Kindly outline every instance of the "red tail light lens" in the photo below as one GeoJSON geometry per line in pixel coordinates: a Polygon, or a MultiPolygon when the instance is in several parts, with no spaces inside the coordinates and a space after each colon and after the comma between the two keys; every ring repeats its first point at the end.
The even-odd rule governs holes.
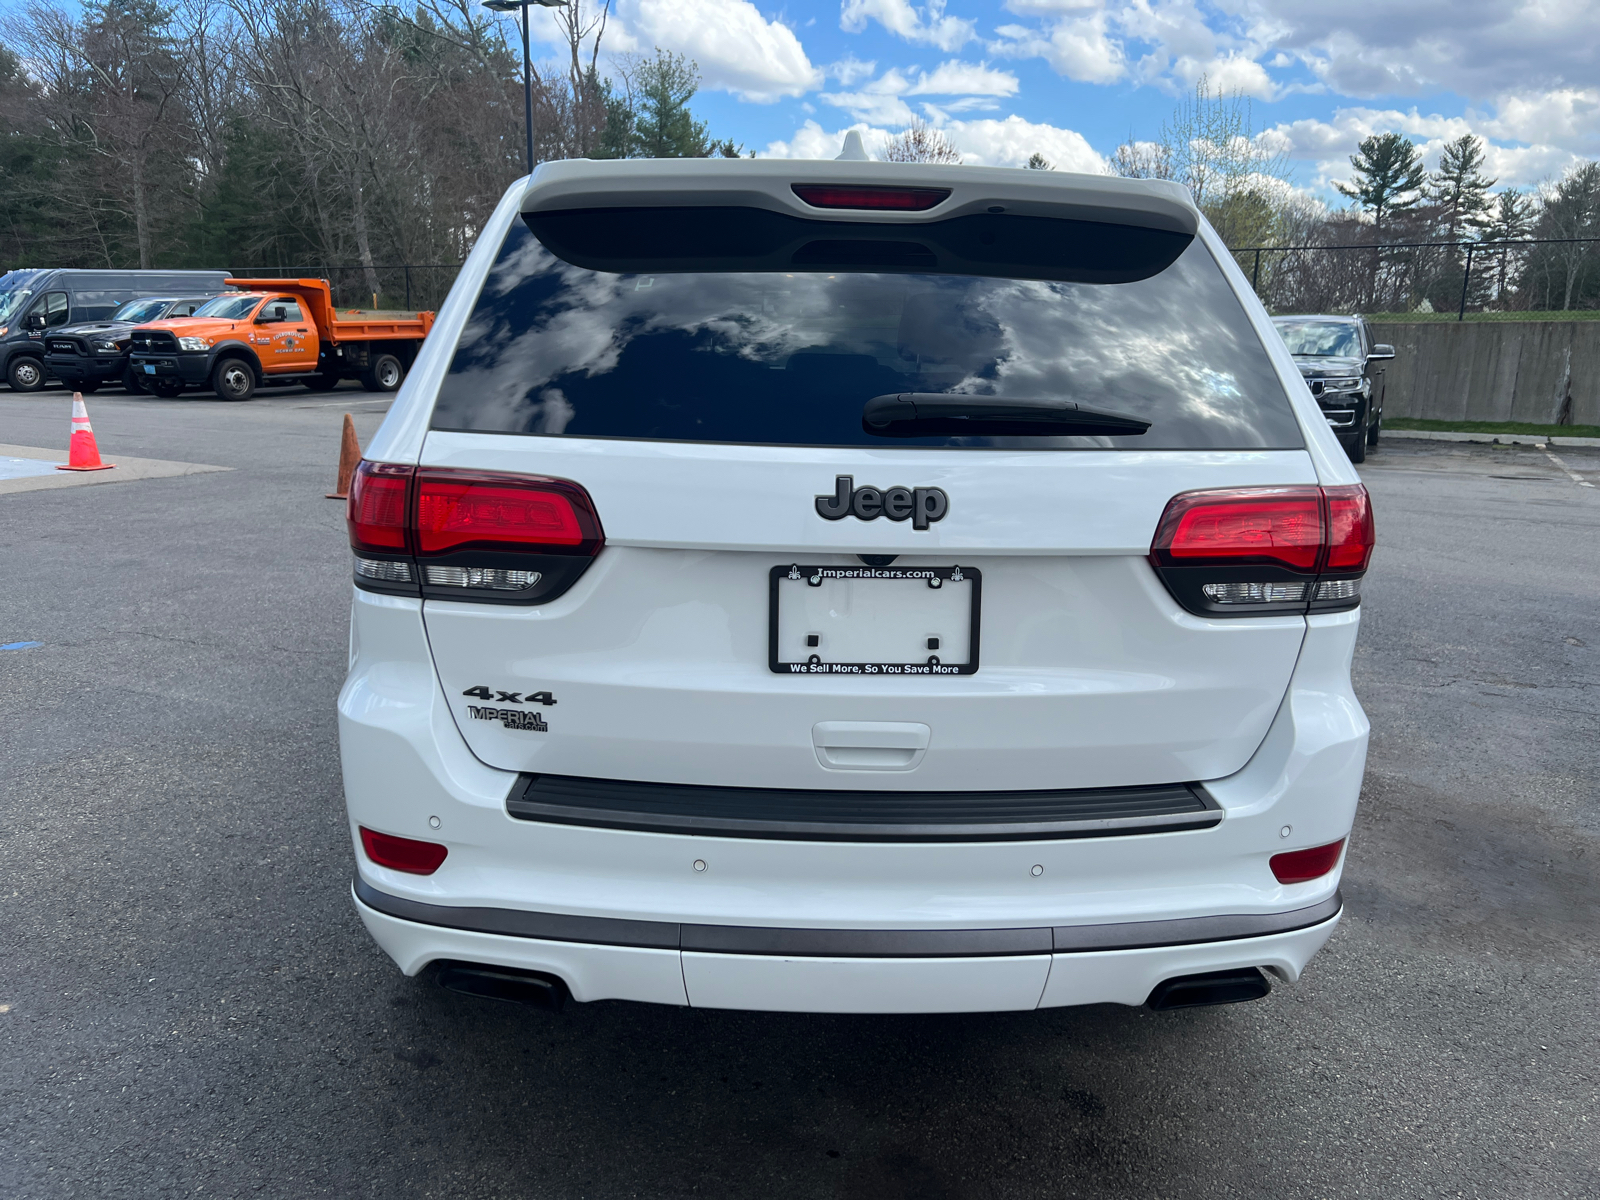
{"type": "Polygon", "coordinates": [[[1337,864],[1345,842],[1344,838],[1332,843],[1313,848],[1277,854],[1270,858],[1270,868],[1280,884],[1295,884],[1323,877],[1332,871],[1337,864]]]}
{"type": "Polygon", "coordinates": [[[1173,497],[1160,520],[1150,550],[1151,562],[1173,596],[1189,611],[1204,616],[1243,616],[1335,611],[1354,607],[1360,602],[1361,583],[1375,540],[1373,516],[1366,489],[1360,484],[1334,487],[1280,486],[1193,491],[1173,497]]]}
{"type": "Polygon", "coordinates": [[[347,505],[347,520],[351,545],[354,549],[403,552],[407,551],[407,501],[414,468],[405,465],[374,463],[363,460],[359,464],[351,482],[347,505]]]}
{"type": "Polygon", "coordinates": [[[565,481],[528,477],[481,475],[424,468],[419,470],[416,521],[418,554],[435,555],[467,548],[591,555],[597,552],[603,538],[598,519],[585,491],[565,481]]]}
{"type": "Polygon", "coordinates": [[[945,188],[919,188],[806,184],[792,184],[792,191],[811,207],[831,209],[866,209],[912,211],[926,211],[936,206],[950,196],[952,190],[945,188]]]}
{"type": "Polygon", "coordinates": [[[447,848],[439,844],[385,834],[359,827],[363,848],[368,858],[377,865],[402,872],[420,875],[429,875],[435,872],[448,856],[447,848]]]}
{"type": "Polygon", "coordinates": [[[1363,484],[1323,488],[1328,506],[1329,543],[1327,560],[1323,570],[1330,572],[1365,572],[1375,541],[1375,527],[1369,497],[1363,484]]]}
{"type": "Polygon", "coordinates": [[[1156,533],[1151,552],[1160,564],[1183,566],[1203,561],[1240,565],[1259,563],[1277,564],[1299,572],[1314,572],[1323,546],[1322,498],[1319,489],[1314,488],[1262,488],[1198,491],[1178,495],[1169,504],[1156,533]]]}

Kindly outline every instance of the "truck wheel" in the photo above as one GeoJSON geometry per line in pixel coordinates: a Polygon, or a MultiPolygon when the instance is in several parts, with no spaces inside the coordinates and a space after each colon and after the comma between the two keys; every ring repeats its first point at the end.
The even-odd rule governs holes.
{"type": "Polygon", "coordinates": [[[1341,438],[1341,444],[1352,463],[1358,464],[1364,462],[1366,456],[1367,442],[1365,433],[1358,433],[1347,439],[1341,438]]]}
{"type": "Polygon", "coordinates": [[[361,374],[362,387],[369,392],[391,392],[397,390],[405,376],[405,370],[399,359],[391,354],[380,354],[371,359],[369,365],[361,374]]]}
{"type": "Polygon", "coordinates": [[[247,401],[254,396],[256,385],[254,371],[248,363],[238,358],[225,358],[216,364],[211,379],[213,389],[219,398],[228,401],[247,401]]]}
{"type": "Polygon", "coordinates": [[[1369,430],[1367,436],[1367,445],[1371,448],[1376,448],[1379,444],[1381,433],[1381,413],[1378,420],[1369,430]]]}
{"type": "Polygon", "coordinates": [[[149,390],[155,395],[161,398],[168,399],[175,398],[182,393],[184,385],[180,380],[159,378],[148,383],[149,390]]]}
{"type": "Polygon", "coordinates": [[[43,387],[45,379],[45,371],[42,363],[38,359],[23,355],[12,359],[7,372],[8,381],[12,390],[19,392],[30,392],[39,390],[43,387]]]}
{"type": "Polygon", "coordinates": [[[315,392],[326,392],[336,389],[341,380],[338,374],[324,373],[306,378],[301,381],[306,388],[315,392]]]}
{"type": "Polygon", "coordinates": [[[130,394],[145,394],[146,390],[143,380],[130,366],[124,373],[121,382],[125,391],[130,394]]]}

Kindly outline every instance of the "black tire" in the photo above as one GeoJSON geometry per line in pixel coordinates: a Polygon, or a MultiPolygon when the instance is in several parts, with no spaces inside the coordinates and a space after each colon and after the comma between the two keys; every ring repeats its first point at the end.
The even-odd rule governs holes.
{"type": "Polygon", "coordinates": [[[32,392],[40,390],[45,386],[46,373],[42,361],[29,355],[18,355],[12,359],[7,368],[7,379],[12,390],[19,392],[32,392]]]}
{"type": "Polygon", "coordinates": [[[141,376],[130,366],[124,373],[121,382],[124,389],[129,395],[146,394],[147,390],[141,376]]]}
{"type": "Polygon", "coordinates": [[[1366,457],[1367,443],[1365,434],[1357,434],[1347,439],[1343,438],[1339,439],[1351,462],[1357,464],[1364,462],[1366,457]]]}
{"type": "Polygon", "coordinates": [[[1367,436],[1367,446],[1370,448],[1375,448],[1379,445],[1381,433],[1381,413],[1377,422],[1370,427],[1367,436]]]}
{"type": "Polygon", "coordinates": [[[175,398],[181,394],[184,388],[182,381],[174,379],[160,378],[149,381],[148,385],[149,391],[160,398],[169,399],[175,398]]]}
{"type": "Polygon", "coordinates": [[[391,392],[397,390],[405,378],[405,368],[398,358],[391,354],[378,354],[370,359],[369,365],[360,376],[363,388],[370,392],[391,392]]]}
{"type": "Polygon", "coordinates": [[[92,394],[98,391],[101,386],[101,381],[86,381],[73,386],[69,385],[71,390],[85,394],[92,394]]]}
{"type": "Polygon", "coordinates": [[[232,402],[249,401],[256,392],[256,380],[254,370],[248,362],[236,357],[228,357],[217,361],[211,376],[212,387],[219,399],[232,402]]]}
{"type": "Polygon", "coordinates": [[[341,381],[341,377],[334,374],[318,374],[301,381],[306,388],[315,392],[327,392],[336,389],[341,381]]]}

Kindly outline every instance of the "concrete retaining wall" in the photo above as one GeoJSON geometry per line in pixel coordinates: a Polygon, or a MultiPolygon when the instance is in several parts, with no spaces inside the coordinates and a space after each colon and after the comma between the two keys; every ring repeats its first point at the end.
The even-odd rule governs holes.
{"type": "Polygon", "coordinates": [[[1398,357],[1387,365],[1386,416],[1428,419],[1549,423],[1600,424],[1600,321],[1373,323],[1375,341],[1393,344],[1398,357]]]}

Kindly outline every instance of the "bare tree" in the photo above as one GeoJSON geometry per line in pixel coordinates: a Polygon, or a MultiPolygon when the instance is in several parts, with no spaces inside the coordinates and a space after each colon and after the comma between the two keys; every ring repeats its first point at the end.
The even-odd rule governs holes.
{"type": "Polygon", "coordinates": [[[896,162],[923,162],[960,165],[963,159],[942,131],[919,119],[914,119],[907,129],[887,143],[882,156],[883,161],[896,162]]]}

